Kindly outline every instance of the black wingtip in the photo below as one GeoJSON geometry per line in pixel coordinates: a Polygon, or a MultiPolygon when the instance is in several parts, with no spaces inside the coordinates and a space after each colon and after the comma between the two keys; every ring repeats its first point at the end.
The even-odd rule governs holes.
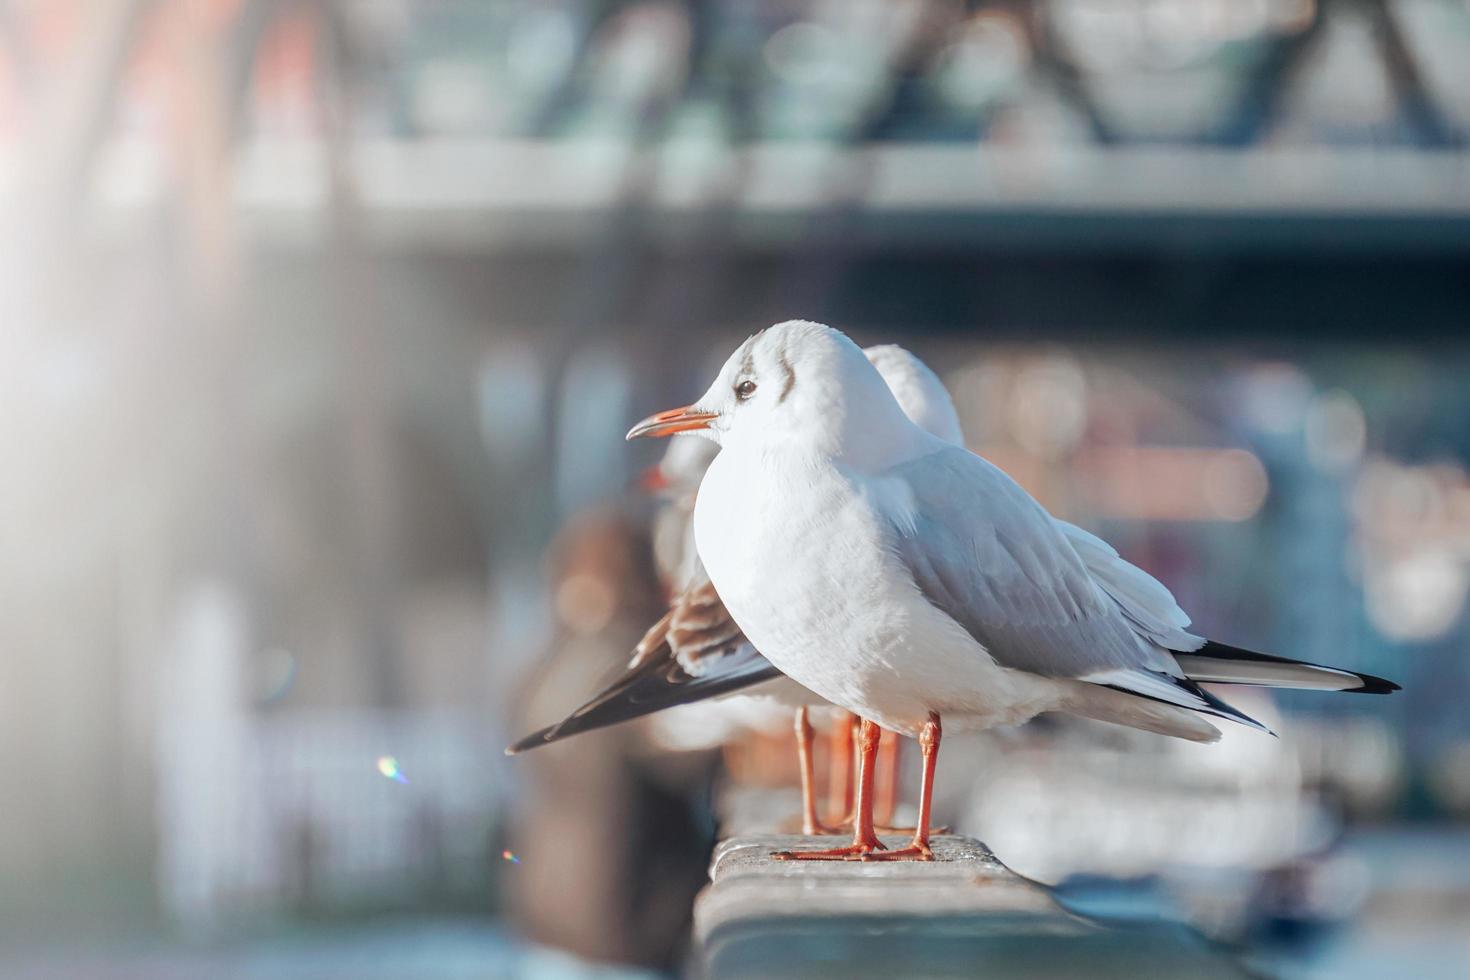
{"type": "Polygon", "coordinates": [[[1274,738],[1279,738],[1278,734],[1269,726],[1246,714],[1215,695],[1186,678],[1180,686],[1202,698],[1218,716],[1234,720],[1248,727],[1265,733],[1274,738]]]}
{"type": "Polygon", "coordinates": [[[515,743],[506,750],[506,755],[513,755],[575,735],[608,727],[668,708],[734,692],[780,676],[779,670],[759,657],[737,673],[707,677],[692,677],[686,674],[665,647],[664,655],[651,657],[625,673],[622,678],[557,724],[538,730],[515,743]]]}
{"type": "Polygon", "coordinates": [[[516,756],[526,751],[549,743],[554,740],[555,726],[543,728],[523,738],[509,746],[504,751],[505,756],[516,756]]]}
{"type": "Polygon", "coordinates": [[[1352,674],[1362,683],[1358,688],[1343,688],[1341,693],[1385,695],[1403,689],[1397,683],[1374,675],[1268,654],[1210,640],[1197,651],[1190,651],[1201,656],[1230,660],[1252,661],[1300,665],[1338,671],[1352,674]]]}
{"type": "Polygon", "coordinates": [[[1392,681],[1377,676],[1353,672],[1363,684],[1357,688],[1351,689],[1346,693],[1355,693],[1381,695],[1385,695],[1402,689],[1400,685],[1392,681]]]}

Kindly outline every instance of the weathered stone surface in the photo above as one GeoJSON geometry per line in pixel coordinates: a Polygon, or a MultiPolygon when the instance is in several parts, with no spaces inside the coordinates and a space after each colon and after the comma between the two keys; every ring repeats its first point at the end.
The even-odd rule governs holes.
{"type": "MultiPolygon", "coordinates": [[[[773,860],[772,851],[832,846],[842,839],[771,835],[732,838],[719,845],[711,862],[711,883],[696,901],[695,923],[704,974],[712,978],[959,976],[1159,976],[1234,977],[1240,974],[1191,934],[1173,923],[1119,931],[1066,912],[1043,886],[1010,872],[980,841],[955,835],[934,838],[934,862],[794,862],[773,860]]],[[[883,838],[891,848],[905,845],[907,837],[883,838]]]]}
{"type": "MultiPolygon", "coordinates": [[[[744,905],[755,911],[784,907],[813,916],[869,913],[887,915],[1004,911],[1068,918],[1044,891],[1006,869],[982,843],[966,837],[947,835],[933,838],[934,862],[778,861],[771,858],[773,851],[835,846],[846,842],[841,838],[812,839],[799,836],[770,835],[729,839],[719,845],[711,862],[711,886],[701,898],[701,913],[707,918],[738,913],[744,905]]],[[[902,847],[909,841],[906,837],[883,838],[890,848],[902,847]]]]}

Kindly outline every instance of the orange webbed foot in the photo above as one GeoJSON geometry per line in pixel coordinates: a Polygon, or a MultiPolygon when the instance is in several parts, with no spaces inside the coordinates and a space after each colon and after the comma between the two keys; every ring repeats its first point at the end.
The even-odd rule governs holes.
{"type": "Polygon", "coordinates": [[[847,846],[819,850],[803,851],[785,851],[773,852],[771,856],[774,860],[789,861],[833,861],[860,860],[877,852],[886,850],[885,845],[875,839],[870,841],[855,842],[847,846]]]}
{"type": "Polygon", "coordinates": [[[934,861],[934,856],[932,850],[927,844],[917,842],[900,849],[878,853],[869,853],[848,858],[846,860],[877,861],[934,861]]]}

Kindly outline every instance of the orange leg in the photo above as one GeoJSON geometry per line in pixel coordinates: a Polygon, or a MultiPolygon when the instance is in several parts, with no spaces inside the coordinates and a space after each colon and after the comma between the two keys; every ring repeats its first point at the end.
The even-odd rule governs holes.
{"type": "Polygon", "coordinates": [[[860,774],[856,795],[857,818],[854,825],[853,844],[843,847],[812,851],[793,851],[776,852],[771,856],[778,860],[840,860],[870,856],[873,852],[885,850],[874,831],[872,817],[874,781],[874,770],[882,733],[878,724],[863,719],[858,741],[860,752],[860,774]]]}
{"type": "Polygon", "coordinates": [[[933,860],[933,853],[929,846],[929,829],[934,778],[942,732],[939,714],[932,711],[919,737],[923,760],[923,768],[919,812],[913,840],[908,847],[880,854],[862,854],[863,860],[933,860]]]}
{"type": "Polygon", "coordinates": [[[852,815],[854,784],[854,745],[856,716],[842,711],[834,720],[829,743],[830,752],[828,786],[828,817],[840,824],[848,821],[852,815]]]}
{"type": "Polygon", "coordinates": [[[874,816],[875,826],[891,826],[897,802],[900,779],[900,770],[899,765],[901,745],[901,738],[896,735],[882,743],[878,759],[878,772],[875,778],[877,788],[875,797],[874,816]]]}
{"type": "MultiPolygon", "coordinates": [[[[901,747],[903,743],[897,735],[889,742],[885,742],[879,758],[879,772],[876,778],[878,788],[875,805],[875,830],[881,834],[910,834],[916,829],[912,826],[896,826],[892,822],[899,794],[902,752],[901,747]],[[882,769],[886,764],[887,770],[882,769]]],[[[930,827],[930,833],[947,833],[948,827],[930,827]]]]}
{"type": "Polygon", "coordinates": [[[817,815],[813,751],[814,732],[808,716],[808,708],[804,706],[796,709],[794,725],[800,771],[802,798],[802,833],[809,836],[837,833],[821,823],[817,815]]]}
{"type": "MultiPolygon", "coordinates": [[[[896,826],[891,823],[901,784],[900,774],[901,744],[900,736],[894,735],[892,740],[882,742],[878,762],[878,771],[875,777],[874,830],[881,834],[912,834],[914,826],[896,826]]],[[[843,816],[835,821],[838,827],[853,827],[855,814],[850,807],[843,816]]],[[[930,827],[931,833],[947,833],[947,827],[930,827]]],[[[856,725],[856,716],[849,715],[856,725]]]]}

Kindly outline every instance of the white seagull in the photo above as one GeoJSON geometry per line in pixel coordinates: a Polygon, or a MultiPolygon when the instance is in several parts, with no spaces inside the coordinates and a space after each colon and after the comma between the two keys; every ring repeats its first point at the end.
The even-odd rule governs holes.
{"type": "MultiPolygon", "coordinates": [[[[678,440],[645,483],[665,492],[673,505],[655,526],[655,551],[682,587],[669,612],[643,637],[623,675],[561,722],[526,736],[507,750],[509,755],[670,707],[720,696],[718,710],[749,727],[769,729],[774,716],[793,712],[802,792],[802,831],[808,835],[831,832],[817,817],[810,708],[831,709],[833,705],[779,673],[745,638],[725,608],[693,550],[687,527],[699,483],[720,447],[702,440],[678,440]]],[[[964,444],[958,415],[943,382],[916,356],[898,345],[879,345],[863,351],[908,417],[938,438],[955,445],[964,444]]],[[[843,814],[851,805],[851,751],[850,717],[845,711],[833,724],[832,809],[843,814]]],[[[880,811],[891,810],[897,779],[886,786],[880,811]]],[[[895,751],[881,764],[896,778],[895,751]]]]}
{"type": "Polygon", "coordinates": [[[1198,686],[1199,681],[1384,693],[1398,686],[1368,675],[1240,650],[1187,632],[1189,619],[1165,587],[1090,534],[1057,521],[1010,477],[984,459],[927,432],[908,418],[863,352],[840,331],[815,323],[791,320],[751,337],[732,354],[707,392],[694,404],[650,417],[632,428],[627,438],[697,432],[722,446],[700,487],[695,513],[696,545],[711,581],[743,635],[781,671],[817,695],[862,717],[862,768],[853,843],[845,848],[782,854],[788,858],[933,859],[928,843],[929,809],[942,720],[962,730],[1019,724],[1041,712],[1060,711],[1201,742],[1219,738],[1208,716],[1265,728],[1198,686]],[[918,738],[925,763],[915,840],[902,850],[885,851],[872,827],[872,764],[884,728],[918,738]]]}

